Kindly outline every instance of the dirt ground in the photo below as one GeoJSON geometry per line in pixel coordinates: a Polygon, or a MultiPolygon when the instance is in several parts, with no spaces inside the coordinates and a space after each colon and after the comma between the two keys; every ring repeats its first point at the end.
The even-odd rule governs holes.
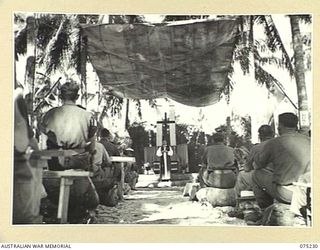
{"type": "Polygon", "coordinates": [[[183,197],[182,195],[183,187],[165,187],[157,188],[139,187],[137,191],[130,191],[130,194],[124,196],[124,200],[115,207],[109,207],[101,205],[98,207],[97,220],[97,224],[149,224],[197,226],[211,225],[246,225],[243,220],[228,217],[227,212],[232,210],[232,207],[218,207],[214,208],[210,203],[202,203],[194,201],[189,201],[189,197],[183,197]]]}

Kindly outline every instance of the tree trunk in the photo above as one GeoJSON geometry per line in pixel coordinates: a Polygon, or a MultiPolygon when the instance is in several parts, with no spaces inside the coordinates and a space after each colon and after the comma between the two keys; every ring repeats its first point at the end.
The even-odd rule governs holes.
{"type": "Polygon", "coordinates": [[[306,88],[305,78],[304,55],[302,40],[299,24],[299,16],[295,15],[290,15],[290,21],[292,34],[292,38],[294,54],[294,58],[295,74],[297,89],[298,98],[299,118],[299,122],[300,128],[302,132],[307,132],[309,129],[310,123],[309,125],[308,102],[306,88]]]}
{"type": "Polygon", "coordinates": [[[127,131],[130,125],[129,114],[129,107],[130,99],[127,99],[126,107],[125,122],[125,128],[127,131]]]}
{"type": "Polygon", "coordinates": [[[226,142],[227,146],[230,146],[230,142],[231,128],[231,119],[229,115],[226,119],[226,142]]]}
{"type": "Polygon", "coordinates": [[[28,112],[31,116],[31,120],[33,123],[33,116],[34,96],[35,88],[34,84],[35,80],[35,74],[36,52],[36,46],[37,30],[37,26],[35,17],[32,15],[27,17],[27,24],[26,28],[27,32],[27,56],[25,85],[29,89],[29,93],[26,98],[27,100],[28,108],[28,112]]]}

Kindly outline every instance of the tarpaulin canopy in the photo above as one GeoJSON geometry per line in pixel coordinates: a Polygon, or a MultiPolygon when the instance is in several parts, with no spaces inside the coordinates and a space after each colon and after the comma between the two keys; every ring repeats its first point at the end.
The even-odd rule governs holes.
{"type": "Polygon", "coordinates": [[[168,97],[180,103],[192,106],[206,106],[217,102],[228,80],[228,73],[230,69],[233,51],[235,46],[236,29],[236,20],[216,20],[179,24],[179,22],[159,25],[143,24],[107,24],[86,26],[82,26],[82,35],[87,38],[87,52],[91,62],[99,77],[101,84],[115,95],[122,97],[136,99],[150,99],[164,97],[168,97]]]}

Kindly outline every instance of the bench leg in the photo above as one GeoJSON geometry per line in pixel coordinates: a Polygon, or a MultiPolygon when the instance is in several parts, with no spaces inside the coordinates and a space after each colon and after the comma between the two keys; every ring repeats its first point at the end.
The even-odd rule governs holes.
{"type": "Polygon", "coordinates": [[[57,218],[60,219],[60,223],[63,224],[67,223],[68,209],[69,201],[70,187],[73,183],[73,179],[65,178],[67,177],[62,177],[60,183],[60,184],[59,203],[58,208],[57,218]]]}
{"type": "Polygon", "coordinates": [[[119,189],[118,189],[119,191],[118,196],[119,194],[119,199],[121,202],[124,198],[123,197],[124,183],[125,175],[124,168],[124,164],[125,163],[121,162],[121,180],[119,184],[119,189]]]}

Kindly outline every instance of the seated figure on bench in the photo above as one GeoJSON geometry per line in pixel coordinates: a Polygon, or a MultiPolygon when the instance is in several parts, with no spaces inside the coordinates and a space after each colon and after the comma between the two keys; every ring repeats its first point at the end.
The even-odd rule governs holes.
{"type": "Polygon", "coordinates": [[[94,184],[100,199],[100,204],[108,206],[116,206],[118,202],[117,186],[121,179],[121,170],[114,165],[111,161],[108,153],[103,144],[99,142],[95,142],[95,152],[93,155],[93,160],[92,169],[93,175],[91,178],[94,184]]]}
{"type": "MultiPolygon", "coordinates": [[[[130,186],[131,190],[136,190],[136,184],[138,181],[139,176],[137,167],[136,163],[127,162],[124,167],[125,177],[125,182],[130,186]]],[[[133,157],[135,157],[134,152],[135,151],[131,148],[126,148],[124,151],[124,156],[133,157]]]]}
{"type": "Polygon", "coordinates": [[[27,106],[22,94],[22,89],[16,89],[14,93],[14,171],[13,205],[13,224],[35,224],[42,223],[42,218],[40,215],[40,200],[45,194],[42,183],[42,168],[35,165],[36,164],[41,164],[41,162],[32,158],[34,157],[28,158],[26,153],[29,147],[36,151],[38,148],[37,142],[33,136],[33,132],[29,124],[27,112],[27,106]]]}
{"type": "Polygon", "coordinates": [[[229,188],[233,188],[235,184],[236,178],[236,170],[234,153],[234,149],[225,145],[224,144],[224,138],[223,134],[218,132],[211,137],[209,141],[209,145],[205,149],[204,154],[202,159],[203,163],[198,176],[201,188],[202,187],[229,188]]]}
{"type": "Polygon", "coordinates": [[[310,146],[311,148],[310,138],[302,134],[298,133],[297,129],[298,117],[292,113],[284,113],[279,115],[279,124],[278,128],[280,136],[269,140],[264,146],[262,151],[255,155],[254,160],[256,168],[252,175],[253,186],[253,190],[258,204],[262,210],[268,207],[274,203],[274,199],[281,203],[287,204],[291,204],[293,187],[293,182],[296,182],[301,175],[305,172],[311,157],[310,146]],[[266,167],[272,162],[274,171],[272,172],[266,170],[266,167]]]}
{"type": "MultiPolygon", "coordinates": [[[[260,142],[259,144],[255,144],[251,149],[246,163],[243,168],[244,169],[238,169],[240,170],[238,175],[236,184],[234,188],[237,196],[238,197],[240,196],[240,192],[244,190],[252,190],[252,175],[255,169],[254,158],[256,154],[262,151],[264,146],[268,140],[274,137],[274,133],[272,129],[269,125],[261,125],[258,131],[260,142]]],[[[266,168],[266,170],[271,171],[272,173],[273,169],[272,163],[269,163],[266,168]]]]}
{"type": "MultiPolygon", "coordinates": [[[[69,81],[61,86],[59,96],[62,101],[62,106],[53,108],[45,113],[39,125],[39,130],[47,136],[47,149],[72,149],[80,153],[71,157],[55,157],[48,161],[49,170],[81,169],[85,170],[89,170],[95,146],[95,139],[94,135],[96,130],[95,122],[92,115],[80,106],[76,105],[76,101],[78,97],[79,86],[74,81],[69,81]]],[[[75,180],[70,190],[69,209],[69,214],[75,217],[81,217],[86,214],[87,210],[92,210],[96,208],[99,203],[99,199],[90,177],[75,180]]],[[[48,194],[48,200],[58,203],[59,191],[59,179],[44,179],[44,185],[48,194]]]]}
{"type": "MultiPolygon", "coordinates": [[[[241,156],[243,157],[237,157],[241,153],[237,153],[236,154],[237,150],[235,150],[237,160],[239,166],[239,171],[234,189],[237,199],[239,199],[241,195],[241,191],[252,191],[253,182],[252,181],[252,175],[254,171],[255,167],[254,160],[255,155],[261,151],[262,151],[264,146],[268,140],[274,137],[274,132],[271,127],[272,126],[266,125],[262,125],[258,130],[258,135],[260,143],[254,145],[251,149],[249,153],[245,152],[241,154],[247,154],[247,157],[241,156]],[[242,167],[241,161],[243,165],[242,167]],[[243,161],[246,158],[244,162],[243,161]]],[[[237,217],[241,218],[244,216],[242,211],[238,208],[238,202],[237,205],[236,210],[227,214],[231,217],[237,217]]],[[[273,171],[273,166],[271,162],[265,169],[271,172],[273,171]]]]}

